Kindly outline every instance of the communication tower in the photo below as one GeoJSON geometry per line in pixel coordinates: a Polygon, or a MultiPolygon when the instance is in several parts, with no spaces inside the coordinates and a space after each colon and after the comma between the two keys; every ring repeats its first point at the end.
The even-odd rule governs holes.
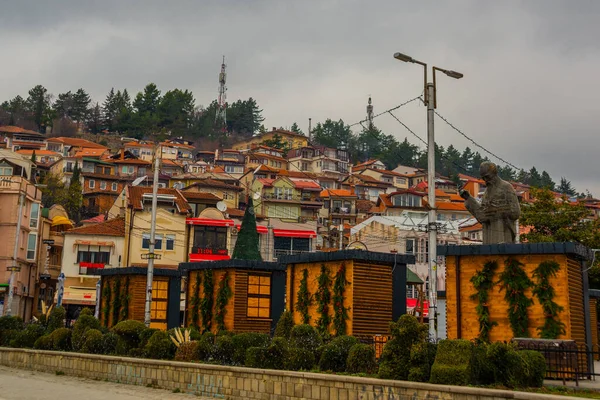
{"type": "Polygon", "coordinates": [[[227,125],[226,122],[226,110],[227,106],[226,97],[226,93],[227,89],[226,84],[226,68],[225,59],[223,55],[223,59],[219,76],[219,84],[217,106],[215,121],[215,125],[221,125],[225,131],[227,125]]]}
{"type": "Polygon", "coordinates": [[[367,116],[368,128],[370,131],[373,127],[373,107],[371,97],[369,97],[368,102],[368,104],[366,108],[367,112],[367,116]]]}

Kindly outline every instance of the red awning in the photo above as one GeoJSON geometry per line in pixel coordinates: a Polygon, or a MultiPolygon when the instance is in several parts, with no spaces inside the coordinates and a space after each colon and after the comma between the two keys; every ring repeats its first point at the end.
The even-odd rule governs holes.
{"type": "Polygon", "coordinates": [[[275,237],[281,237],[304,238],[316,238],[316,232],[312,230],[292,230],[278,229],[274,229],[273,232],[275,237]]]}
{"type": "MultiPolygon", "coordinates": [[[[257,232],[261,234],[266,234],[268,233],[268,229],[266,226],[258,225],[257,226],[257,232]]],[[[235,225],[238,231],[241,229],[241,225],[235,225]]]]}
{"type": "Polygon", "coordinates": [[[213,226],[224,227],[229,227],[234,226],[234,221],[230,219],[218,219],[198,218],[186,218],[186,224],[191,225],[213,226]]]}
{"type": "Polygon", "coordinates": [[[189,261],[191,262],[212,261],[222,260],[226,260],[230,259],[230,255],[225,255],[203,254],[189,254],[189,261]]]}

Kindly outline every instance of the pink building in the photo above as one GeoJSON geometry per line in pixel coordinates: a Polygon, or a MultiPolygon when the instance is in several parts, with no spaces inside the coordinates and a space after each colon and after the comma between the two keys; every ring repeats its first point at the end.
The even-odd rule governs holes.
{"type": "Polygon", "coordinates": [[[12,267],[16,267],[13,288],[14,294],[11,311],[11,315],[19,316],[26,320],[30,319],[34,299],[37,268],[38,237],[41,215],[41,191],[31,181],[33,163],[28,159],[16,153],[6,150],[0,150],[0,239],[0,294],[0,315],[4,315],[8,312],[9,285],[12,267]],[[17,226],[20,219],[20,228],[17,233],[17,226]],[[16,259],[14,257],[15,249],[16,240],[16,259]]]}

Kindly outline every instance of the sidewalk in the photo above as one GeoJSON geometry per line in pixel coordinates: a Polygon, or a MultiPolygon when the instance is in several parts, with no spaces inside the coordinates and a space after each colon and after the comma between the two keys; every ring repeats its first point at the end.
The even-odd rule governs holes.
{"type": "Polygon", "coordinates": [[[564,386],[562,380],[544,380],[544,386],[551,386],[575,388],[587,389],[596,391],[600,391],[600,361],[594,361],[594,372],[599,376],[594,376],[590,379],[582,379],[577,382],[574,380],[566,380],[564,386]]]}

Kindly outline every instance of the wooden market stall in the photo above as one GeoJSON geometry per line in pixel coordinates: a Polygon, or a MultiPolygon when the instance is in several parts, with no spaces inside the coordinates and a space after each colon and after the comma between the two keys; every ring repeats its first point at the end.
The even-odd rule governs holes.
{"type": "Polygon", "coordinates": [[[196,326],[199,330],[216,332],[223,330],[238,332],[253,332],[270,333],[274,328],[284,308],[285,282],[285,266],[278,263],[249,260],[230,259],[218,261],[181,263],[179,268],[187,282],[185,307],[186,313],[185,326],[196,326]]]}
{"type": "Polygon", "coordinates": [[[323,323],[329,319],[326,329],[332,334],[345,334],[359,336],[389,335],[389,322],[397,319],[406,312],[406,290],[408,269],[406,264],[414,264],[414,255],[407,255],[371,252],[360,250],[344,250],[332,252],[320,252],[281,257],[280,262],[286,266],[287,273],[286,292],[286,309],[293,311],[295,324],[306,323],[325,329],[323,323]]]}
{"type": "MultiPolygon", "coordinates": [[[[101,280],[100,319],[103,326],[110,327],[123,320],[131,320],[144,321],[145,311],[147,276],[147,269],[142,267],[129,267],[125,268],[109,268],[100,270],[101,280]]],[[[180,326],[180,304],[181,282],[179,270],[154,268],[154,270],[150,327],[164,330],[180,326]]]]}

